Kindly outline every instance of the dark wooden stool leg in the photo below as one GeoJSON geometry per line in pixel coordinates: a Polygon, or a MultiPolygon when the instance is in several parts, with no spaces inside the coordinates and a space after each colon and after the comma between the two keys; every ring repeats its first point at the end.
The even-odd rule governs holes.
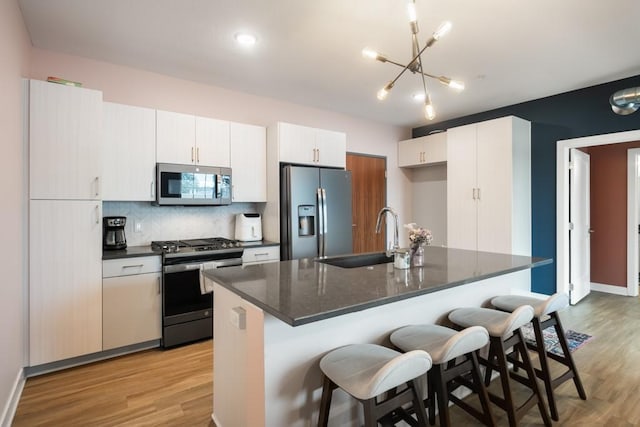
{"type": "Polygon", "coordinates": [[[323,388],[320,407],[319,413],[318,424],[319,427],[326,427],[328,423],[329,414],[332,397],[332,392],[337,386],[327,376],[323,375],[323,388]]]}
{"type": "Polygon", "coordinates": [[[408,384],[412,388],[413,396],[413,401],[414,409],[417,419],[419,426],[427,426],[427,416],[423,400],[423,391],[420,383],[420,379],[414,379],[408,384]]]}
{"type": "Polygon", "coordinates": [[[490,337],[491,345],[496,362],[502,387],[505,407],[503,408],[507,413],[510,427],[517,427],[517,420],[515,404],[511,390],[509,377],[509,373],[504,345],[501,337],[490,337]]]}
{"type": "Polygon", "coordinates": [[[516,332],[519,337],[519,341],[517,345],[520,351],[524,368],[527,373],[531,389],[537,397],[537,405],[545,426],[550,427],[552,423],[548,413],[543,399],[538,386],[536,373],[530,359],[525,340],[520,328],[516,332]]]}
{"type": "Polygon", "coordinates": [[[539,375],[543,381],[552,420],[558,421],[559,417],[556,403],[555,402],[550,368],[544,342],[543,331],[539,317],[534,317],[532,321],[536,342],[536,352],[538,355],[541,371],[541,375],[539,375]]]}
{"type": "Polygon", "coordinates": [[[448,408],[449,399],[448,398],[448,390],[445,378],[444,377],[444,371],[445,367],[441,364],[437,365],[433,365],[431,370],[435,370],[434,375],[436,389],[435,391],[437,396],[439,417],[441,427],[447,427],[451,426],[448,408]]]}
{"type": "Polygon", "coordinates": [[[559,316],[557,312],[552,312],[551,316],[554,320],[555,325],[554,326],[565,356],[566,363],[573,375],[573,379],[574,383],[579,395],[582,400],[586,400],[587,397],[580,378],[574,361],[568,346],[567,342],[561,322],[559,316]]]}
{"type": "Polygon", "coordinates": [[[428,417],[430,425],[435,425],[435,416],[436,394],[436,378],[435,370],[433,368],[428,371],[428,398],[427,402],[428,408],[428,417]]]}
{"type": "Polygon", "coordinates": [[[489,404],[489,400],[486,388],[482,380],[478,361],[477,357],[476,352],[471,352],[472,367],[472,376],[481,405],[484,415],[484,419],[485,425],[490,426],[496,426],[495,421],[489,404]]]}

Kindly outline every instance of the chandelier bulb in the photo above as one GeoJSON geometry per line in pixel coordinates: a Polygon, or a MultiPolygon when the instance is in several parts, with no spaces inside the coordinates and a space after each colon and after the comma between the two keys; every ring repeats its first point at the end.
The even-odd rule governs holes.
{"type": "Polygon", "coordinates": [[[445,35],[451,30],[452,24],[450,21],[444,21],[439,27],[433,34],[433,39],[438,40],[445,35]]]}
{"type": "Polygon", "coordinates": [[[366,58],[372,59],[376,59],[378,57],[378,53],[374,50],[369,48],[364,48],[362,51],[362,56],[366,58]]]}
{"type": "Polygon", "coordinates": [[[461,91],[465,89],[465,86],[463,82],[454,80],[450,80],[450,81],[448,84],[449,87],[457,91],[461,91]]]}
{"type": "Polygon", "coordinates": [[[392,82],[389,82],[388,84],[377,92],[377,98],[381,101],[385,100],[389,92],[392,88],[393,86],[392,82]]]}
{"type": "Polygon", "coordinates": [[[409,21],[411,23],[413,23],[417,22],[417,15],[414,0],[408,0],[407,5],[407,9],[409,21]]]}
{"type": "Polygon", "coordinates": [[[433,120],[435,117],[435,111],[433,105],[431,104],[430,97],[427,97],[427,101],[425,103],[425,117],[429,120],[433,120]]]}

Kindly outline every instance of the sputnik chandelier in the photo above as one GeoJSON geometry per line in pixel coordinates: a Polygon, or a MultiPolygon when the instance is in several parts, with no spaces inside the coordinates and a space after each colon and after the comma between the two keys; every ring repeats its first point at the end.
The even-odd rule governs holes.
{"type": "Polygon", "coordinates": [[[408,0],[407,7],[410,27],[412,34],[412,53],[413,57],[407,65],[402,64],[391,60],[385,56],[371,49],[367,48],[363,49],[362,54],[365,57],[392,64],[402,68],[398,75],[381,89],[377,94],[378,100],[384,100],[399,78],[408,70],[415,74],[419,74],[421,77],[424,95],[424,101],[425,117],[429,120],[435,119],[435,110],[432,104],[430,95],[427,89],[425,77],[435,79],[455,90],[460,91],[464,89],[463,83],[444,76],[437,76],[424,72],[423,65],[422,55],[425,50],[430,47],[442,37],[450,31],[452,25],[450,21],[445,21],[430,37],[421,49],[418,35],[419,31],[415,6],[415,0],[408,0]]]}

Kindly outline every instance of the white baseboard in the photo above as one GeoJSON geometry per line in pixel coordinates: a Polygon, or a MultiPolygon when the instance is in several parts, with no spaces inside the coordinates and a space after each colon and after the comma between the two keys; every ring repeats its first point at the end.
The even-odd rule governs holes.
{"type": "Polygon", "coordinates": [[[222,427],[222,424],[218,422],[214,413],[212,413],[211,418],[214,423],[216,427],[222,427]]]}
{"type": "Polygon", "coordinates": [[[614,294],[619,295],[628,296],[628,290],[626,286],[616,286],[604,284],[596,283],[592,282],[590,286],[591,286],[591,290],[606,293],[614,294]]]}
{"type": "Polygon", "coordinates": [[[0,426],[5,427],[11,426],[24,386],[25,382],[24,369],[20,368],[9,397],[5,405],[0,418],[0,426]]]}

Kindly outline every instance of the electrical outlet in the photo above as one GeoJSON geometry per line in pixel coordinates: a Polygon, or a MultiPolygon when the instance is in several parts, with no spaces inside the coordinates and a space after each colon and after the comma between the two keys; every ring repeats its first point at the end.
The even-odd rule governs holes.
{"type": "Polygon", "coordinates": [[[139,221],[135,221],[134,224],[134,232],[138,233],[142,232],[142,223],[139,221]]]}

